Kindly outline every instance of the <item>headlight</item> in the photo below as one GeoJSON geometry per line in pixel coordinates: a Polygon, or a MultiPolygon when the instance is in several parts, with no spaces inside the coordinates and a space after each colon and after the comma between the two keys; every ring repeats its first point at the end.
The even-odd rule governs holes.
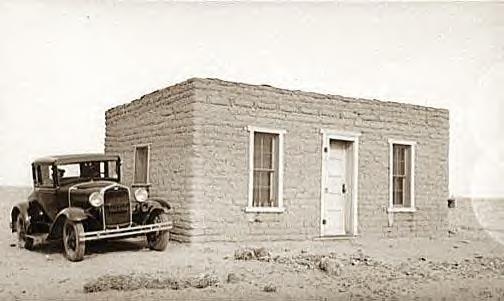
{"type": "Polygon", "coordinates": [[[142,188],[139,188],[134,191],[135,198],[138,202],[142,202],[146,201],[148,197],[148,193],[146,189],[142,188]]]}
{"type": "Polygon", "coordinates": [[[92,206],[97,207],[101,206],[103,203],[103,199],[100,193],[98,192],[93,192],[89,197],[89,202],[92,206]]]}

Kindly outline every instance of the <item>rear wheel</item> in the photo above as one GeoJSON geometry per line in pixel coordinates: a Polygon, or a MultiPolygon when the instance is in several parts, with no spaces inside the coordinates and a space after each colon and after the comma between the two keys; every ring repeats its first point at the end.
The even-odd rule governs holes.
{"type": "Polygon", "coordinates": [[[84,233],[84,229],[82,223],[78,222],[74,222],[70,220],[66,220],[64,224],[63,231],[63,242],[65,254],[68,260],[73,261],[79,261],[83,260],[85,251],[85,241],[81,241],[80,236],[81,233],[84,233]]]}
{"type": "Polygon", "coordinates": [[[33,239],[26,236],[27,234],[26,224],[24,216],[20,213],[17,217],[16,222],[16,229],[18,241],[18,246],[25,249],[32,250],[33,248],[34,243],[33,239]]]}
{"type": "MultiPolygon", "coordinates": [[[[148,245],[151,250],[161,251],[165,250],[169,241],[169,231],[165,230],[166,231],[162,231],[152,232],[147,234],[147,241],[148,245]]],[[[149,224],[153,224],[165,222],[168,222],[169,220],[168,214],[161,211],[154,212],[149,220],[149,224]]]]}

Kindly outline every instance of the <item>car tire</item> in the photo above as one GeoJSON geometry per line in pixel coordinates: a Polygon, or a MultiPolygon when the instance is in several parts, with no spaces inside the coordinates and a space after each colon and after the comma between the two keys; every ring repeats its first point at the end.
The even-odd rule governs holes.
{"type": "Polygon", "coordinates": [[[85,251],[85,241],[80,241],[80,234],[85,232],[83,226],[81,222],[74,222],[67,219],[64,224],[63,229],[63,243],[65,255],[68,260],[73,261],[79,261],[83,260],[85,251]]]}
{"type": "Polygon", "coordinates": [[[18,214],[16,221],[16,229],[18,241],[18,247],[23,248],[28,250],[32,250],[34,245],[34,241],[32,238],[26,237],[27,233],[26,224],[24,216],[22,214],[18,214]]]}
{"type": "MultiPolygon", "coordinates": [[[[168,245],[169,239],[169,230],[164,230],[166,231],[162,231],[152,232],[147,234],[147,241],[149,249],[159,251],[164,251],[168,245]]],[[[169,222],[169,215],[161,211],[157,211],[153,213],[149,219],[149,224],[159,223],[164,222],[169,222]]]]}

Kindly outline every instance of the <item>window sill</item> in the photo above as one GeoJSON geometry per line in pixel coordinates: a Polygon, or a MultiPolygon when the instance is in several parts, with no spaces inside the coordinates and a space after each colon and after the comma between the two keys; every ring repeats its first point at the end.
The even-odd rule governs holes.
{"type": "Polygon", "coordinates": [[[416,212],[417,209],[415,208],[389,208],[388,207],[387,212],[392,213],[399,213],[403,212],[410,213],[416,212]]]}
{"type": "Polygon", "coordinates": [[[134,183],[130,186],[135,187],[150,187],[151,185],[151,183],[134,183]]]}
{"type": "Polygon", "coordinates": [[[285,208],[283,207],[247,207],[243,210],[247,213],[283,213],[285,210],[285,208]]]}

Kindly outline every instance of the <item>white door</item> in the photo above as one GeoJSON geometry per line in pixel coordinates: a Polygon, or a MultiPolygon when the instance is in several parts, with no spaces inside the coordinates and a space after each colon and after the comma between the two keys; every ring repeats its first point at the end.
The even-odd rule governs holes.
{"type": "Polygon", "coordinates": [[[345,227],[347,216],[347,195],[346,190],[348,189],[346,181],[347,178],[346,173],[347,143],[342,141],[334,140],[330,140],[328,151],[325,157],[325,178],[324,197],[323,220],[322,224],[323,235],[345,235],[346,233],[345,227]]]}

